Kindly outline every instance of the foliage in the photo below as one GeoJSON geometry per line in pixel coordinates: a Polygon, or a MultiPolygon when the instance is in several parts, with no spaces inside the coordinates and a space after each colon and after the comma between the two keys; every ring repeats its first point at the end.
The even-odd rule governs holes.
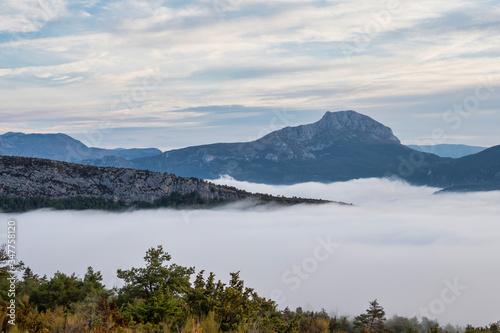
{"type": "MultiPolygon", "coordinates": [[[[203,270],[194,276],[194,268],[170,264],[171,256],[159,246],[146,251],[144,267],[118,270],[117,274],[124,282],[124,287],[109,289],[102,285],[102,274],[89,266],[83,278],[58,272],[52,277],[40,277],[22,263],[14,266],[19,278],[16,282],[16,327],[8,324],[6,303],[10,301],[6,297],[9,286],[4,283],[0,284],[0,323],[2,332],[189,332],[196,333],[235,332],[317,333],[325,332],[348,333],[364,332],[391,333],[500,333],[498,322],[484,327],[467,326],[465,330],[440,327],[437,322],[424,318],[420,321],[416,318],[393,317],[386,321],[384,308],[375,300],[371,302],[366,312],[354,318],[331,316],[323,309],[319,312],[305,311],[301,308],[278,310],[275,301],[259,296],[252,288],[246,287],[238,272],[231,274],[227,285],[210,273],[206,277],[203,270]]],[[[0,251],[0,273],[3,279],[9,275],[5,246],[0,251]]]]}
{"type": "Polygon", "coordinates": [[[194,192],[186,194],[180,194],[176,192],[168,196],[160,198],[152,202],[138,202],[128,205],[120,201],[117,202],[94,197],[78,197],[62,199],[53,199],[42,197],[24,198],[0,197],[0,211],[8,213],[17,212],[23,212],[45,208],[52,208],[58,210],[84,210],[91,209],[115,211],[125,210],[130,208],[135,209],[148,209],[166,207],[174,208],[187,206],[192,207],[211,206],[223,203],[222,201],[216,200],[207,200],[202,198],[198,192],[194,192]]]}
{"type": "Polygon", "coordinates": [[[369,303],[370,305],[365,314],[361,314],[354,319],[354,326],[363,332],[368,330],[368,332],[381,333],[385,331],[385,320],[386,322],[385,313],[383,307],[379,305],[377,299],[369,303]]]}
{"type": "Polygon", "coordinates": [[[124,306],[124,315],[131,320],[138,322],[151,322],[156,324],[166,320],[169,318],[175,322],[181,321],[185,316],[187,309],[183,300],[185,295],[190,288],[190,277],[194,272],[194,268],[187,268],[173,264],[169,265],[165,264],[171,259],[171,256],[163,250],[161,245],[156,248],[152,248],[147,251],[144,259],[146,263],[146,268],[132,268],[129,270],[118,270],[117,277],[124,280],[125,284],[120,290],[118,294],[118,303],[124,306]]]}
{"type": "Polygon", "coordinates": [[[493,323],[492,322],[489,326],[481,327],[474,327],[470,325],[466,326],[465,333],[500,333],[500,320],[499,322],[493,323]]]}
{"type": "Polygon", "coordinates": [[[194,288],[190,290],[187,299],[187,303],[191,310],[192,314],[202,317],[207,316],[213,312],[220,323],[221,330],[225,331],[234,330],[239,326],[247,324],[258,325],[266,319],[266,315],[276,311],[276,307],[274,301],[261,298],[253,289],[244,287],[244,281],[240,279],[239,272],[231,273],[231,278],[227,286],[219,280],[216,284],[214,274],[210,273],[206,282],[203,276],[204,271],[201,271],[197,276],[194,284],[194,288]]]}

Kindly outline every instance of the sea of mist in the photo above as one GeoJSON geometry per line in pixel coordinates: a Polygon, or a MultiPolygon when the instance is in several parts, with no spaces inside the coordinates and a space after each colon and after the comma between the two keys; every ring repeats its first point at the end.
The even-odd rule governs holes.
{"type": "Polygon", "coordinates": [[[38,274],[51,276],[57,271],[83,275],[89,265],[101,271],[108,286],[121,285],[115,274],[117,269],[142,266],[144,253],[148,248],[161,244],[172,256],[172,262],[185,266],[195,266],[197,270],[213,271],[219,279],[228,282],[230,272],[239,271],[247,286],[255,288],[259,294],[277,300],[281,308],[301,306],[305,309],[319,310],[324,307],[329,313],[354,316],[364,312],[370,300],[377,299],[389,315],[424,316],[437,319],[441,323],[484,325],[500,320],[500,192],[457,194],[432,194],[439,189],[413,186],[394,180],[369,179],[329,184],[308,183],[289,186],[274,186],[239,182],[227,177],[214,181],[254,192],[335,200],[352,203],[350,207],[335,204],[315,205],[300,205],[289,207],[255,206],[248,201],[207,210],[183,210],[161,209],[117,213],[97,211],[60,211],[42,210],[19,214],[0,214],[0,219],[5,221],[1,240],[5,242],[8,219],[15,218],[18,225],[18,258],[38,274]]]}

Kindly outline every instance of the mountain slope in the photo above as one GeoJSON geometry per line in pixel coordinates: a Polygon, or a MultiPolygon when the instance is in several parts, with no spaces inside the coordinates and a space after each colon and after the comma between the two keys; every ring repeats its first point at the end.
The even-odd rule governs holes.
{"type": "Polygon", "coordinates": [[[169,174],[140,170],[106,167],[99,167],[42,159],[20,157],[0,156],[0,197],[27,199],[32,198],[40,198],[60,200],[75,198],[96,198],[111,202],[120,202],[128,206],[137,203],[154,203],[159,200],[175,195],[188,195],[194,193],[204,201],[232,201],[244,199],[253,199],[266,202],[287,203],[320,203],[328,201],[309,199],[274,197],[262,194],[254,194],[231,187],[217,185],[195,178],[184,178],[169,174]]]}
{"type": "Polygon", "coordinates": [[[314,181],[321,182],[345,181],[360,178],[398,176],[413,184],[443,187],[467,185],[469,189],[479,188],[471,185],[481,185],[481,188],[497,188],[486,185],[497,183],[500,172],[500,149],[493,147],[476,154],[456,159],[440,157],[436,155],[414,150],[401,144],[389,128],[364,115],[351,111],[328,112],[316,123],[294,127],[288,127],[271,133],[256,141],[243,143],[223,143],[193,147],[165,152],[161,155],[131,160],[131,166],[138,169],[146,169],[173,173],[184,176],[194,176],[206,179],[213,179],[225,174],[229,175],[238,180],[274,184],[289,184],[314,181]]]}
{"type": "MultiPolygon", "coordinates": [[[[325,182],[344,181],[357,178],[383,177],[389,174],[397,174],[401,156],[408,156],[414,151],[402,145],[393,134],[391,129],[366,116],[353,111],[343,111],[341,112],[328,112],[316,123],[294,127],[288,127],[271,133],[256,141],[241,143],[223,143],[191,147],[166,152],[161,155],[131,160],[133,168],[172,173],[183,176],[193,176],[206,179],[214,179],[226,173],[238,180],[276,184],[289,184],[312,181],[325,182]]],[[[426,154],[426,164],[440,162],[441,158],[431,154],[426,154]]]]}
{"type": "Polygon", "coordinates": [[[418,151],[435,154],[442,157],[460,158],[466,156],[478,153],[488,148],[483,147],[472,146],[457,144],[440,144],[436,145],[407,145],[408,147],[418,151]]]}
{"type": "Polygon", "coordinates": [[[453,187],[466,189],[481,188],[495,189],[500,182],[500,146],[495,146],[479,153],[456,159],[449,160],[447,163],[430,166],[427,166],[419,170],[415,176],[414,180],[418,182],[433,186],[446,187],[453,187]]]}
{"type": "Polygon", "coordinates": [[[29,134],[8,132],[0,136],[0,155],[45,158],[61,161],[74,162],[79,162],[83,160],[88,160],[101,159],[108,156],[113,156],[122,158],[126,160],[161,154],[161,151],[155,148],[137,149],[114,149],[90,148],[81,142],[72,138],[65,134],[29,134]]]}

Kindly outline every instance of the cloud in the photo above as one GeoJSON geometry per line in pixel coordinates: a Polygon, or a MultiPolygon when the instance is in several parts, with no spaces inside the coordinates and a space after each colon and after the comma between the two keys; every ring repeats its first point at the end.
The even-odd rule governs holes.
{"type": "MultiPolygon", "coordinates": [[[[22,118],[28,112],[39,112],[51,109],[61,110],[46,121],[69,133],[74,125],[65,121],[64,109],[86,113],[95,118],[106,118],[116,98],[129,94],[146,77],[139,75],[151,68],[158,69],[165,78],[157,90],[149,92],[134,110],[153,108],[169,111],[216,105],[240,105],[265,108],[291,108],[308,112],[350,109],[395,120],[402,113],[439,113],[445,100],[451,106],[464,90],[473,90],[481,78],[490,75],[498,82],[499,25],[495,18],[499,8],[490,2],[456,1],[404,1],[378,2],[356,1],[263,1],[213,0],[177,2],[128,0],[99,2],[69,1],[58,15],[23,38],[15,38],[14,28],[5,28],[0,36],[1,47],[0,93],[10,97],[0,109],[0,113],[14,111],[22,118]],[[56,85],[52,78],[70,76],[56,85]],[[59,101],[64,101],[70,95],[71,99],[60,109],[59,101]],[[93,109],[80,107],[91,104],[93,109]]],[[[15,15],[27,16],[28,0],[17,2],[7,1],[5,18],[24,22],[15,15]]],[[[396,123],[409,141],[424,135],[429,125],[424,118],[411,123],[420,133],[412,133],[401,119],[396,123]]],[[[493,145],[498,138],[491,120],[481,120],[482,141],[474,144],[493,145]]],[[[489,105],[482,103],[481,108],[498,109],[498,90],[489,105]]],[[[42,132],[54,127],[36,123],[36,130],[42,132]]],[[[211,133],[211,142],[223,140],[219,133],[211,133]]],[[[141,127],[140,121],[131,121],[128,127],[141,127]]],[[[190,125],[190,114],[185,114],[185,123],[190,125]]],[[[149,135],[145,124],[144,135],[149,135]]]]}
{"type": "Polygon", "coordinates": [[[324,185],[310,183],[291,186],[270,186],[237,182],[226,178],[217,181],[255,191],[309,197],[318,197],[354,202],[357,206],[339,206],[334,204],[317,206],[301,205],[287,208],[269,207],[252,207],[247,204],[237,204],[209,210],[158,210],[112,213],[94,211],[78,212],[39,211],[21,214],[0,214],[3,220],[13,217],[18,221],[19,257],[37,273],[52,275],[56,270],[84,274],[89,264],[102,272],[107,285],[120,285],[115,275],[116,269],[142,266],[144,251],[161,243],[178,264],[214,271],[220,279],[227,281],[229,272],[239,271],[248,286],[254,287],[259,294],[277,299],[281,307],[288,306],[319,310],[323,307],[340,315],[357,315],[364,312],[370,300],[377,298],[389,315],[420,316],[426,311],[442,323],[484,325],[499,320],[497,301],[500,295],[497,285],[500,269],[496,263],[500,247],[498,240],[499,192],[437,195],[432,194],[435,189],[411,186],[397,181],[369,179],[324,185]],[[450,285],[456,287],[455,294],[450,293],[450,285]]]}
{"type": "Polygon", "coordinates": [[[48,22],[58,18],[66,12],[66,5],[64,0],[4,0],[0,6],[0,32],[23,33],[30,33],[38,31],[48,22]]]}

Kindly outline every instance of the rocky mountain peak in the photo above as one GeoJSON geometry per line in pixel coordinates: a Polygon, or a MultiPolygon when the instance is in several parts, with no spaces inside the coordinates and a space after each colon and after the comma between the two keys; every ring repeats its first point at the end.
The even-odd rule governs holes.
{"type": "Polygon", "coordinates": [[[332,144],[336,142],[346,142],[370,144],[400,144],[399,138],[395,137],[391,129],[385,126],[369,117],[351,110],[346,111],[332,112],[326,112],[322,119],[314,123],[295,127],[288,127],[272,133],[260,140],[267,142],[281,144],[280,142],[298,142],[309,145],[310,144],[317,145],[317,142],[321,142],[321,146],[332,144]]]}
{"type": "Polygon", "coordinates": [[[346,111],[332,112],[326,112],[322,119],[311,125],[315,125],[321,131],[327,130],[333,134],[337,132],[340,136],[347,135],[346,139],[350,139],[357,138],[369,143],[370,142],[400,143],[399,139],[395,137],[391,129],[369,117],[351,110],[346,111]]]}

